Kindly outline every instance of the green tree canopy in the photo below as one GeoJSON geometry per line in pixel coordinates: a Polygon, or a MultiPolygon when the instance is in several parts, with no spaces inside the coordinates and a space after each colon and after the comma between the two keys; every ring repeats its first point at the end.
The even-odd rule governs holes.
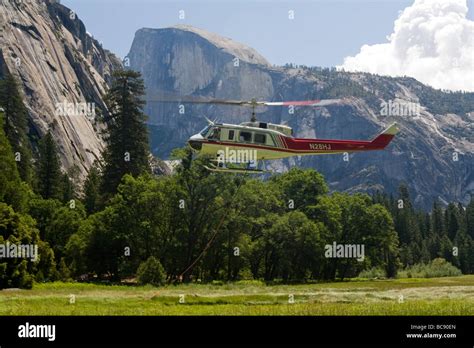
{"type": "Polygon", "coordinates": [[[319,196],[326,194],[329,191],[322,175],[316,171],[309,169],[293,168],[286,173],[279,175],[272,176],[272,182],[283,192],[286,205],[292,209],[298,209],[307,212],[309,207],[317,204],[319,196]]]}
{"type": "Polygon", "coordinates": [[[35,228],[35,222],[30,216],[15,212],[11,207],[4,203],[0,203],[0,245],[5,246],[9,244],[17,246],[22,245],[37,247],[38,253],[36,259],[21,257],[0,258],[0,289],[12,287],[27,288],[31,288],[34,280],[51,279],[55,273],[55,268],[54,255],[48,244],[40,240],[38,229],[35,228]]]}

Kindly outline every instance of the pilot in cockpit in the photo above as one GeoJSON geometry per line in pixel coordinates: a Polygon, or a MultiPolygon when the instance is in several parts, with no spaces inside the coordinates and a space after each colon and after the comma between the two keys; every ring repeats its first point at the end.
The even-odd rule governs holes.
{"type": "Polygon", "coordinates": [[[219,127],[215,127],[212,131],[211,135],[209,137],[210,140],[220,140],[220,129],[219,127]]]}

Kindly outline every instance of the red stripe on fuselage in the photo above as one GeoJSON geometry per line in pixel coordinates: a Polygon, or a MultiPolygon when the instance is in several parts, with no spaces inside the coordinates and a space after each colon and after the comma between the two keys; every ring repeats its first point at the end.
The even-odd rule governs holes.
{"type": "Polygon", "coordinates": [[[373,141],[338,140],[322,139],[310,139],[288,138],[286,140],[288,148],[294,150],[312,151],[316,150],[325,151],[340,151],[363,150],[369,150],[382,149],[388,145],[392,139],[394,135],[382,134],[373,141]]]}
{"type": "Polygon", "coordinates": [[[291,153],[320,153],[335,152],[356,151],[377,150],[385,148],[392,139],[394,135],[382,134],[372,141],[337,140],[321,139],[302,139],[285,137],[281,136],[282,145],[287,148],[258,145],[256,144],[245,144],[233,142],[227,142],[223,141],[215,142],[203,141],[207,144],[216,144],[226,146],[237,146],[251,148],[258,148],[291,153]]]}

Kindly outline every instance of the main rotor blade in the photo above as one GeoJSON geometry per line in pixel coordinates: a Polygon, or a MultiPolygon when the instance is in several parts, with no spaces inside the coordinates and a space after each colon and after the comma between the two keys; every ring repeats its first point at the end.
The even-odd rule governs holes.
{"type": "Polygon", "coordinates": [[[180,103],[212,104],[233,105],[246,105],[250,102],[245,101],[235,100],[231,100],[217,99],[208,97],[200,96],[180,96],[158,93],[147,93],[145,97],[145,101],[150,102],[180,103]]]}
{"type": "Polygon", "coordinates": [[[220,105],[254,106],[310,106],[317,107],[337,104],[341,103],[342,99],[328,99],[318,100],[296,101],[281,101],[275,102],[251,100],[247,101],[241,100],[233,100],[219,99],[202,96],[179,96],[168,94],[165,92],[157,92],[153,93],[147,93],[145,100],[147,102],[156,102],[179,103],[213,104],[220,105]]]}
{"type": "Polygon", "coordinates": [[[319,100],[297,101],[292,101],[270,102],[261,102],[265,104],[263,105],[270,106],[315,106],[313,107],[320,106],[324,106],[338,104],[342,102],[342,99],[324,99],[323,100],[319,100]]]}

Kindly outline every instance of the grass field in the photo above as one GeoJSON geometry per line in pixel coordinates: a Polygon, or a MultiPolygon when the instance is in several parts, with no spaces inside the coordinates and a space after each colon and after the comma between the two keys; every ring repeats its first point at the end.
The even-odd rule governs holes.
{"type": "Polygon", "coordinates": [[[255,282],[243,282],[220,285],[196,284],[160,287],[111,286],[80,283],[58,283],[36,284],[32,290],[23,290],[13,289],[0,291],[0,315],[474,315],[474,275],[468,276],[424,279],[370,280],[356,280],[343,282],[297,285],[276,285],[268,286],[255,282]],[[70,302],[74,294],[75,304],[70,302]]]}

